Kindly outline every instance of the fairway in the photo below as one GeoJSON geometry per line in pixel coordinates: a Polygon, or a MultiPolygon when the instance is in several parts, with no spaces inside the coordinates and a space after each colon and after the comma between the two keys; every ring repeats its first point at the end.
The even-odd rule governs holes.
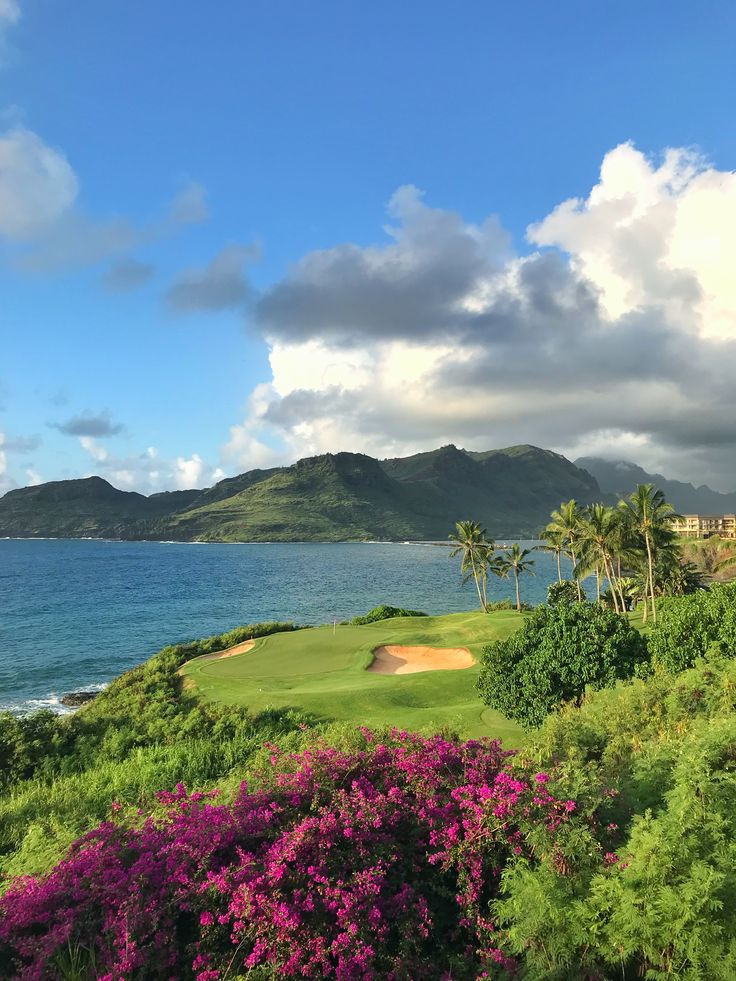
{"type": "Polygon", "coordinates": [[[321,719],[344,720],[375,727],[391,725],[413,730],[433,731],[447,726],[466,737],[489,736],[501,738],[513,746],[522,740],[519,727],[483,705],[474,687],[479,669],[477,665],[459,670],[432,670],[392,676],[368,671],[376,648],[389,645],[423,646],[442,648],[466,647],[477,660],[483,644],[509,636],[524,621],[515,611],[500,611],[489,614],[463,613],[434,617],[397,618],[364,625],[331,625],[258,638],[251,650],[218,660],[203,656],[186,663],[181,672],[201,697],[247,707],[254,712],[270,708],[300,708],[321,719]]]}

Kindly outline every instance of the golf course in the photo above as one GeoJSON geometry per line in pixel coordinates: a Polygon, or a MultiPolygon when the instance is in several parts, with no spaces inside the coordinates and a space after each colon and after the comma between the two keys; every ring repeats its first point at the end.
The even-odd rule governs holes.
{"type": "Polygon", "coordinates": [[[502,738],[507,745],[517,745],[521,739],[520,727],[483,705],[475,688],[478,670],[477,660],[485,643],[507,637],[520,626],[524,619],[515,611],[504,610],[488,614],[469,612],[431,617],[399,617],[361,625],[341,624],[310,628],[258,638],[222,652],[193,659],[181,668],[186,688],[203,699],[244,706],[255,712],[275,708],[299,708],[321,719],[344,720],[373,727],[394,726],[416,731],[434,731],[447,727],[465,737],[489,736],[502,738]]]}

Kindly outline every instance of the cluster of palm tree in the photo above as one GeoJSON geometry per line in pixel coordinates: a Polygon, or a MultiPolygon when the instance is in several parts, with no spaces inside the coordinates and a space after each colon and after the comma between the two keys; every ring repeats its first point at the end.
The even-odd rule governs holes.
{"type": "Polygon", "coordinates": [[[677,516],[661,491],[652,484],[641,484],[631,495],[616,506],[597,504],[581,508],[574,499],[564,503],[551,516],[551,520],[544,532],[545,549],[557,556],[558,579],[562,581],[561,556],[567,556],[572,563],[573,577],[581,597],[580,579],[595,575],[598,602],[609,602],[617,612],[625,612],[632,601],[643,600],[644,621],[651,610],[652,619],[656,623],[656,597],[663,594],[689,591],[696,572],[681,561],[678,541],[671,524],[677,516]],[[605,581],[609,584],[606,594],[602,592],[605,581]]]}
{"type": "Polygon", "coordinates": [[[489,576],[495,576],[501,579],[507,579],[513,572],[516,594],[516,608],[520,612],[522,608],[520,589],[520,578],[522,574],[533,571],[534,561],[528,558],[535,549],[525,549],[515,542],[510,549],[498,549],[494,541],[488,537],[487,531],[479,523],[472,521],[461,521],[456,523],[456,531],[448,537],[453,545],[451,556],[461,555],[461,570],[464,582],[474,581],[481,610],[487,612],[490,607],[489,576]]]}

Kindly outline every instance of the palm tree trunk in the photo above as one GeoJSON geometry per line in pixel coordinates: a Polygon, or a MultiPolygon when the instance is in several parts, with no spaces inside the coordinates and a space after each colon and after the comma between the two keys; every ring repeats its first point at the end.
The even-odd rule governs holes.
{"type": "Polygon", "coordinates": [[[571,553],[573,565],[573,578],[575,579],[577,590],[578,602],[582,602],[582,596],[581,587],[579,579],[575,574],[576,558],[575,551],[571,542],[571,553]]]}
{"type": "Polygon", "coordinates": [[[517,611],[521,612],[520,590],[519,587],[519,573],[517,569],[514,570],[515,574],[516,596],[517,611]]]}
{"type": "Polygon", "coordinates": [[[601,603],[601,581],[600,566],[597,562],[596,567],[596,578],[597,598],[597,602],[599,606],[601,603]]]}
{"type": "Polygon", "coordinates": [[[649,576],[649,588],[652,606],[652,619],[655,624],[656,622],[656,607],[654,591],[653,568],[653,560],[650,540],[648,533],[645,533],[645,539],[647,551],[649,576]]]}
{"type": "Polygon", "coordinates": [[[605,574],[608,580],[614,604],[614,609],[616,613],[623,612],[623,610],[619,610],[619,603],[616,588],[616,584],[613,571],[613,559],[609,561],[608,556],[604,553],[604,566],[605,574]]]}
{"type": "Polygon", "coordinates": [[[556,554],[557,556],[557,564],[558,578],[558,582],[562,582],[561,567],[561,549],[558,549],[556,554]]]}
{"type": "Polygon", "coordinates": [[[470,555],[474,581],[476,586],[480,605],[483,612],[486,612],[486,608],[481,591],[473,552],[471,549],[470,555]]]}

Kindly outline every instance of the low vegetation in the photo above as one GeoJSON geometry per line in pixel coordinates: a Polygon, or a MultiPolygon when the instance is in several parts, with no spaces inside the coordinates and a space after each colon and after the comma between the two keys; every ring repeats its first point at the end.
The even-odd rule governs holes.
{"type": "Polygon", "coordinates": [[[291,624],[257,624],[200,642],[165,649],[70,718],[0,716],[0,876],[0,975],[7,978],[142,981],[172,978],[212,981],[282,977],[512,979],[551,981],[680,978],[686,981],[732,981],[736,963],[736,584],[702,588],[670,533],[667,503],[645,486],[621,510],[563,504],[553,517],[545,546],[561,561],[546,604],[531,612],[494,608],[489,582],[497,552],[481,525],[461,521],[456,538],[464,576],[475,585],[481,612],[435,617],[384,605],[349,623],[300,631],[291,624]],[[365,670],[382,644],[467,648],[481,663],[462,670],[387,676],[365,670]],[[253,638],[254,647],[233,657],[208,657],[253,638]],[[580,578],[595,575],[595,602],[586,602],[580,578]],[[563,580],[561,559],[568,556],[574,579],[563,580]]]}
{"type": "Polygon", "coordinates": [[[410,618],[423,617],[427,615],[422,612],[399,608],[384,604],[370,610],[367,614],[355,617],[348,622],[352,625],[363,625],[378,622],[385,620],[406,617],[410,618]]]}

